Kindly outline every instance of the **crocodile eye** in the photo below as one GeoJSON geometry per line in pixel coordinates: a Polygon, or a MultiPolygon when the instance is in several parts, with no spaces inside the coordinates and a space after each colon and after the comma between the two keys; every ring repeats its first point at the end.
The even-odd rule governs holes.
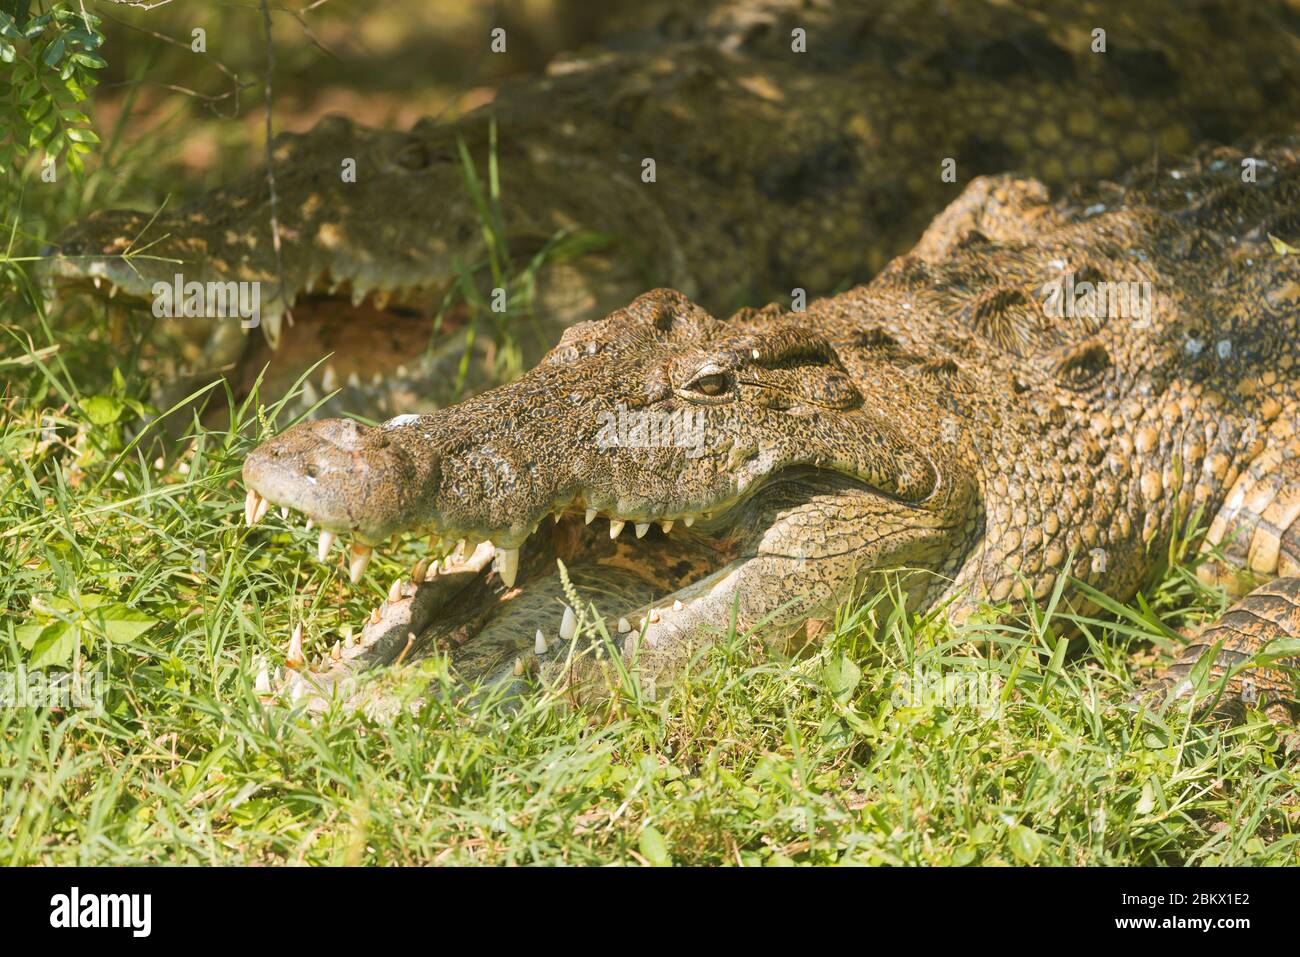
{"type": "Polygon", "coordinates": [[[716,373],[709,373],[698,377],[691,382],[687,388],[706,396],[715,397],[724,394],[730,387],[730,377],[724,373],[718,372],[716,373]]]}

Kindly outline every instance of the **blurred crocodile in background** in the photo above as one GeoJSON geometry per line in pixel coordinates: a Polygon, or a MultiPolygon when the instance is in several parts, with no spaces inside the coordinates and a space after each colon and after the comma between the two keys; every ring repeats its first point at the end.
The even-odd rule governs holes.
{"type": "Polygon", "coordinates": [[[722,322],[677,291],[654,290],[599,321],[579,323],[523,378],[429,415],[400,415],[374,428],[339,419],[300,423],[258,447],[244,463],[248,523],[258,524],[274,504],[304,513],[321,528],[320,560],[329,561],[337,535],[352,536],[340,572],[362,577],[374,546],[404,532],[430,536],[431,552],[408,581],[397,580],[356,643],[308,670],[299,647],[290,654],[286,694],[327,693],[360,667],[441,648],[464,678],[524,686],[535,672],[582,695],[634,679],[649,688],[671,680],[730,623],[786,643],[813,636],[843,602],[893,582],[909,609],[939,609],[959,623],[984,602],[1020,607],[1029,600],[1092,615],[1099,594],[1125,602],[1154,577],[1175,539],[1197,523],[1213,555],[1200,572],[1247,596],[1197,637],[1154,688],[1184,694],[1197,690],[1196,663],[1209,650],[1228,705],[1262,707],[1279,719],[1296,700],[1295,680],[1269,654],[1299,664],[1294,647],[1270,642],[1300,635],[1300,150],[1300,134],[1240,150],[1208,147],[1175,166],[1140,167],[1125,183],[1075,187],[1054,203],[1040,180],[1006,175],[977,178],[930,226],[913,252],[895,259],[869,284],[811,303],[805,312],[746,308],[722,322]],[[573,590],[556,574],[557,557],[567,566],[573,590]]]}
{"type": "Polygon", "coordinates": [[[304,389],[304,405],[339,387],[344,391],[332,406],[378,419],[398,410],[425,410],[454,399],[465,345],[478,342],[465,384],[470,392],[493,382],[495,340],[465,307],[434,319],[456,277],[474,273],[486,300],[496,281],[483,266],[504,246],[515,263],[544,258],[532,298],[510,291],[532,318],[511,324],[526,369],[575,321],[599,317],[654,285],[671,285],[717,313],[790,296],[795,288],[822,295],[868,279],[913,244],[931,218],[978,174],[1016,170],[1054,186],[1105,178],[1136,162],[1160,169],[1166,157],[1205,141],[1223,142],[1279,130],[1300,113],[1300,16],[1292,2],[1012,2],[754,0],[750,2],[661,2],[615,18],[604,43],[556,60],[545,77],[506,82],[491,104],[453,122],[423,121],[407,132],[369,129],[341,117],[327,118],[308,133],[278,136],[274,148],[284,296],[272,241],[267,177],[261,170],[177,209],[99,212],[65,232],[42,269],[48,283],[147,307],[157,280],[261,282],[261,338],[246,336],[236,319],[216,320],[200,373],[225,370],[242,396],[265,363],[272,362],[265,395],[278,398],[302,371],[332,352],[304,389]],[[471,191],[459,144],[464,144],[481,193],[500,183],[500,215],[471,191]],[[355,183],[341,176],[347,160],[355,161],[355,183]],[[643,180],[648,158],[655,162],[654,182],[643,180]]]}

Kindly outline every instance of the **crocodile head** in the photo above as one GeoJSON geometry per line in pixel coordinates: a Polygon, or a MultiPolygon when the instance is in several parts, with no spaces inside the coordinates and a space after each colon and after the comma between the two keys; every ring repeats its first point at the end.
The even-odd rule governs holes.
{"type": "MultiPolygon", "coordinates": [[[[572,327],[541,364],[520,380],[429,415],[399,417],[372,429],[339,420],[302,423],[253,450],[242,471],[254,519],[272,503],[301,511],[323,528],[327,542],[340,532],[353,536],[354,573],[373,545],[398,532],[418,532],[448,542],[494,543],[501,585],[531,589],[530,568],[541,578],[554,570],[521,562],[520,550],[616,566],[628,575],[654,578],[652,601],[715,624],[726,623],[725,595],[739,602],[742,626],[773,618],[764,590],[784,603],[796,578],[805,589],[792,613],[775,615],[777,623],[800,625],[818,611],[829,612],[870,574],[907,565],[943,572],[969,529],[972,489],[948,469],[944,451],[923,450],[884,410],[905,399],[906,384],[868,377],[873,396],[848,372],[831,343],[776,310],[748,311],[721,323],[677,293],[656,290],[605,319],[572,327]]],[[[637,620],[637,608],[615,608],[610,617],[637,620]]],[[[920,582],[917,597],[935,583],[920,582]]]]}
{"type": "Polygon", "coordinates": [[[131,305],[155,303],[157,284],[242,282],[259,284],[260,325],[273,346],[279,341],[285,309],[295,307],[295,320],[309,316],[322,299],[338,299],[383,310],[433,312],[452,281],[479,268],[489,256],[482,193],[488,189],[487,158],[491,150],[511,187],[500,199],[501,220],[510,224],[510,255],[528,257],[575,223],[561,219],[555,209],[588,209],[597,199],[578,195],[585,189],[562,165],[526,155],[527,145],[513,139],[492,144],[489,117],[480,114],[452,125],[424,119],[405,132],[370,129],[338,116],[328,117],[303,134],[282,134],[274,141],[279,257],[271,230],[272,206],[266,175],[260,171],[212,192],[189,206],[148,211],[108,210],[96,212],[58,237],[38,269],[47,287],[59,295],[82,291],[131,305]],[[471,156],[478,166],[473,187],[465,162],[471,156]]]}

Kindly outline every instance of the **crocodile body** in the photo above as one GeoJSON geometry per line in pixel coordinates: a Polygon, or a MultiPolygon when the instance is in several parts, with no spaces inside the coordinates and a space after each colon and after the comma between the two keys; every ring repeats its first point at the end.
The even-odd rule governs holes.
{"type": "MultiPolygon", "coordinates": [[[[806,636],[854,595],[894,582],[912,610],[939,608],[958,621],[986,603],[1015,607],[1064,587],[1063,602],[1083,614],[1096,610],[1094,591],[1125,601],[1154,576],[1174,539],[1199,519],[1213,557],[1202,572],[1247,597],[1196,642],[1168,678],[1182,691],[1199,652],[1218,647],[1220,671],[1300,627],[1300,258],[1282,242],[1300,239],[1300,136],[1236,149],[1205,149],[1175,166],[1139,169],[1124,182],[1074,189],[1053,202],[1041,181],[1009,175],[978,178],[935,220],[912,252],[894,260],[871,282],[797,312],[745,309],[721,321],[677,291],[655,290],[599,321],[578,324],[522,379],[431,414],[400,416],[372,429],[346,420],[301,423],[253,451],[243,468],[252,522],[273,503],[303,511],[332,536],[352,535],[352,577],[362,575],[371,547],[398,533],[430,534],[432,543],[468,540],[438,574],[396,583],[352,659],[320,678],[415,644],[447,647],[465,676],[516,680],[535,661],[547,675],[587,689],[610,663],[573,637],[553,559],[560,557],[628,664],[641,680],[668,681],[730,621],[781,640],[806,636]]],[[[1295,699],[1286,670],[1264,667],[1233,677],[1229,692],[1247,701],[1295,699]]]]}
{"type": "MultiPolygon", "coordinates": [[[[601,46],[557,62],[546,77],[506,83],[492,104],[452,123],[422,122],[407,132],[368,129],[337,116],[304,134],[280,136],[275,149],[284,296],[270,229],[269,192],[261,170],[176,211],[99,213],[66,233],[46,267],[48,278],[125,301],[148,299],[157,280],[262,282],[261,323],[278,354],[254,344],[236,377],[241,391],[270,359],[272,393],[331,351],[335,369],[317,371],[306,398],[345,384],[345,407],[377,416],[446,399],[463,343],[427,357],[433,315],[452,280],[489,259],[481,212],[470,195],[458,143],[463,141],[486,191],[492,126],[502,199],[501,223],[512,257],[524,260],[563,232],[594,234],[609,242],[572,245],[545,270],[533,305],[537,319],[520,333],[527,361],[535,361],[574,320],[598,318],[656,284],[677,288],[717,314],[804,290],[815,296],[865,280],[914,243],[926,225],[977,174],[1017,170],[1053,186],[1113,176],[1135,162],[1155,163],[1199,143],[1282,130],[1300,111],[1296,10],[1285,0],[1255,3],[1105,2],[1073,5],[1043,0],[1010,3],[752,0],[745,3],[662,3],[654,20],[642,11],[601,46]],[[281,320],[287,303],[296,303],[292,331],[281,320]],[[355,160],[355,183],[342,178],[347,160],[355,160]],[[1096,52],[1096,30],[1105,30],[1105,52],[1096,52]],[[655,161],[654,182],[646,182],[646,159],[655,161]]],[[[208,358],[210,369],[232,363],[245,345],[239,322],[218,323],[208,358]]]]}

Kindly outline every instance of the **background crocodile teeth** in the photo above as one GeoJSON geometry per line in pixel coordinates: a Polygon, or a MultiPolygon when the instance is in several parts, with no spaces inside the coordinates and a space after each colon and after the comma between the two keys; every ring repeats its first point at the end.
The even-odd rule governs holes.
{"type": "Polygon", "coordinates": [[[498,564],[498,571],[503,582],[509,587],[513,587],[517,577],[519,558],[519,549],[497,549],[496,553],[498,564]]]}
{"type": "Polygon", "coordinates": [[[350,579],[353,584],[358,583],[364,573],[373,552],[371,547],[360,544],[352,544],[349,565],[349,571],[350,579]]]}

